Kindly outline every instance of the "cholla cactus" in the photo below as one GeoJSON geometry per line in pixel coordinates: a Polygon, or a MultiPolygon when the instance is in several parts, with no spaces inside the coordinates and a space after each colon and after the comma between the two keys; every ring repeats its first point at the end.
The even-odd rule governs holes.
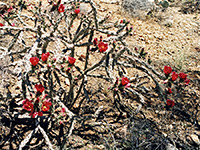
{"type": "MultiPolygon", "coordinates": [[[[159,81],[165,79],[164,75],[160,74],[144,60],[146,54],[143,48],[140,53],[136,52],[126,44],[126,37],[132,34],[132,27],[129,26],[129,21],[125,20],[114,22],[109,22],[110,14],[108,14],[104,17],[100,17],[94,2],[91,0],[59,0],[55,2],[50,0],[48,3],[41,1],[34,3],[30,3],[20,0],[17,8],[12,9],[2,14],[1,22],[3,22],[0,28],[2,38],[7,44],[1,46],[0,57],[3,62],[0,67],[7,71],[10,76],[15,75],[13,85],[18,80],[20,84],[18,87],[18,93],[10,92],[9,84],[7,87],[7,95],[2,96],[4,100],[10,102],[9,110],[12,114],[6,110],[6,104],[4,109],[9,116],[9,120],[12,125],[12,129],[10,135],[16,136],[15,143],[20,150],[31,145],[30,143],[36,147],[45,143],[49,149],[53,149],[67,147],[66,141],[74,134],[81,134],[81,130],[88,128],[94,129],[98,125],[98,131],[102,130],[106,132],[110,127],[104,122],[96,122],[104,109],[102,102],[105,104],[107,99],[106,96],[110,97],[113,109],[118,113],[118,117],[137,114],[145,103],[145,95],[150,90],[144,86],[151,82],[158,92],[162,100],[166,101],[163,90],[160,86],[159,81]],[[139,106],[135,109],[125,103],[124,98],[132,102],[136,101],[139,106]],[[41,134],[44,140],[39,144],[40,138],[34,143],[33,137],[42,137],[35,134],[41,134]],[[142,72],[141,74],[129,74],[130,69],[142,72]],[[26,126],[30,127],[30,132],[25,133],[27,130],[26,126]],[[18,130],[18,124],[24,125],[18,130]],[[96,106],[96,103],[100,103],[100,107],[96,106]],[[91,97],[96,96],[97,101],[91,97]],[[103,93],[105,98],[100,98],[103,93]],[[89,108],[82,105],[89,105],[89,108]],[[54,131],[59,129],[59,133],[54,131]]],[[[7,135],[3,133],[0,138],[7,141],[7,135]]],[[[12,138],[10,136],[10,150],[13,145],[12,138]]],[[[6,141],[0,147],[6,146],[6,141]]]]}

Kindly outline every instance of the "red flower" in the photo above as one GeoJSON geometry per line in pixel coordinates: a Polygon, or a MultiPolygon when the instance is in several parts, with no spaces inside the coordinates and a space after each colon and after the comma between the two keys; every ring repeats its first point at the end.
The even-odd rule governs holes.
{"type": "Polygon", "coordinates": [[[42,53],[41,60],[42,58],[42,61],[46,62],[48,58],[50,55],[50,53],[48,52],[46,53],[42,53]]]}
{"type": "Polygon", "coordinates": [[[59,121],[60,126],[62,123],[63,125],[63,121],[59,121]]]}
{"type": "Polygon", "coordinates": [[[7,11],[9,14],[13,9],[12,5],[7,11]]]}
{"type": "Polygon", "coordinates": [[[23,105],[27,103],[27,102],[31,102],[33,101],[28,101],[30,100],[26,98],[22,103],[23,105]]]}
{"type": "Polygon", "coordinates": [[[131,86],[131,84],[129,83],[125,85],[125,88],[127,88],[131,86]]]}
{"type": "Polygon", "coordinates": [[[122,77],[121,84],[124,86],[128,84],[130,82],[128,78],[126,77],[122,77]]]}
{"type": "Polygon", "coordinates": [[[45,94],[42,99],[43,100],[49,95],[47,94],[45,94]]]}
{"type": "Polygon", "coordinates": [[[100,42],[98,45],[99,51],[101,52],[105,52],[108,48],[108,44],[103,42],[100,42]]]}
{"type": "Polygon", "coordinates": [[[79,14],[80,13],[80,9],[79,8],[74,10],[75,14],[79,14]]]}
{"type": "Polygon", "coordinates": [[[38,93],[42,93],[44,90],[45,89],[42,84],[36,84],[35,87],[38,93]]]}
{"type": "Polygon", "coordinates": [[[174,72],[172,72],[172,81],[175,81],[178,77],[178,73],[174,72]]]}
{"type": "Polygon", "coordinates": [[[190,80],[186,78],[184,81],[186,86],[187,85],[189,84],[190,80]]]}
{"type": "Polygon", "coordinates": [[[47,67],[50,68],[53,66],[50,64],[48,64],[47,67]]]}
{"type": "Polygon", "coordinates": [[[39,112],[35,112],[32,114],[33,113],[29,114],[33,117],[31,118],[35,118],[37,116],[43,116],[43,114],[40,110],[39,112]]]}
{"type": "Polygon", "coordinates": [[[122,20],[120,20],[121,25],[124,21],[122,20]]]}
{"type": "Polygon", "coordinates": [[[57,59],[55,58],[53,58],[53,62],[56,62],[57,59]]]}
{"type": "Polygon", "coordinates": [[[26,99],[22,102],[23,106],[23,110],[24,109],[28,111],[32,111],[34,108],[34,104],[33,106],[32,102],[27,99],[26,99]]]}
{"type": "Polygon", "coordinates": [[[36,57],[32,57],[29,59],[32,65],[35,66],[38,64],[39,60],[40,59],[36,57]]]}
{"type": "Polygon", "coordinates": [[[42,105],[41,109],[43,110],[41,111],[45,111],[44,112],[49,110],[51,108],[45,105],[42,105]]]}
{"type": "Polygon", "coordinates": [[[50,99],[49,99],[45,101],[44,101],[41,108],[43,110],[41,111],[45,111],[44,112],[49,110],[52,104],[50,101],[50,99]]]}
{"type": "Polygon", "coordinates": [[[172,68],[169,66],[164,66],[164,71],[165,75],[169,75],[172,71],[172,68]]]}
{"type": "Polygon", "coordinates": [[[0,22],[0,26],[3,27],[5,25],[1,23],[0,22]]]}
{"type": "Polygon", "coordinates": [[[65,113],[66,112],[64,107],[63,109],[62,107],[61,112],[61,113],[65,113]]]}
{"type": "Polygon", "coordinates": [[[38,116],[43,116],[43,114],[40,110],[38,113],[38,116]]]}
{"type": "Polygon", "coordinates": [[[187,78],[187,74],[181,72],[180,74],[179,72],[179,77],[184,80],[187,78]]]}
{"type": "Polygon", "coordinates": [[[168,106],[173,107],[175,104],[176,103],[172,100],[168,99],[167,100],[166,102],[168,106]]]}
{"type": "Polygon", "coordinates": [[[171,89],[172,88],[168,88],[168,94],[169,94],[173,93],[171,89]]]}
{"type": "Polygon", "coordinates": [[[63,109],[62,107],[61,112],[62,116],[63,116],[67,115],[64,113],[66,112],[64,107],[63,109]]]}
{"type": "Polygon", "coordinates": [[[58,12],[60,13],[64,12],[65,6],[62,4],[60,4],[58,8],[58,12]]]}
{"type": "Polygon", "coordinates": [[[98,43],[98,39],[96,38],[94,38],[93,43],[95,47],[98,43]]]}
{"type": "Polygon", "coordinates": [[[76,60],[76,59],[72,57],[68,57],[68,60],[69,64],[74,65],[74,64],[76,60]]]}
{"type": "Polygon", "coordinates": [[[66,71],[68,74],[70,72],[71,68],[69,66],[66,71]]]}

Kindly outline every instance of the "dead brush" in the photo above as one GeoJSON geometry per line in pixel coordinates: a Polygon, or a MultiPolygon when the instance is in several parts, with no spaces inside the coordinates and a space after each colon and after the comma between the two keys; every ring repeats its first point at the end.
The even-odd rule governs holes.
{"type": "Polygon", "coordinates": [[[165,89],[161,88],[160,83],[167,78],[161,73],[157,71],[137,53],[130,47],[126,43],[126,38],[132,33],[132,29],[129,25],[129,21],[125,20],[113,23],[109,21],[109,14],[102,18],[99,16],[95,3],[91,0],[62,0],[45,2],[41,1],[30,3],[20,0],[16,8],[9,6],[9,10],[2,15],[0,20],[2,23],[0,28],[2,37],[4,37],[1,42],[9,40],[9,44],[0,46],[0,58],[2,61],[6,58],[7,63],[0,66],[9,70],[9,75],[16,79],[16,83],[21,83],[19,88],[20,94],[16,94],[8,84],[7,89],[7,93],[1,95],[0,108],[5,111],[0,118],[2,123],[5,128],[10,128],[9,133],[1,133],[0,149],[6,148],[11,149],[38,149],[46,147],[48,149],[69,149],[78,143],[73,142],[72,136],[78,136],[84,139],[82,147],[86,146],[91,141],[97,145],[105,142],[108,144],[109,140],[102,141],[107,138],[107,134],[111,136],[109,141],[114,141],[115,149],[120,142],[115,141],[115,133],[112,132],[118,127],[112,125],[112,116],[117,123],[121,118],[125,119],[139,113],[147,98],[150,91],[145,85],[152,85],[154,92],[158,93],[160,100],[166,102],[165,89]],[[138,105],[136,109],[125,103],[125,99],[131,102],[137,101],[138,105]],[[140,75],[127,74],[132,69],[139,71],[140,75]],[[97,88],[97,79],[103,84],[103,89],[97,88]],[[88,9],[83,12],[80,8],[82,4],[87,5],[88,9]],[[99,93],[103,93],[105,97],[94,97],[99,93]],[[147,79],[143,83],[139,78],[147,79]],[[113,112],[109,115],[105,113],[113,112]]]}

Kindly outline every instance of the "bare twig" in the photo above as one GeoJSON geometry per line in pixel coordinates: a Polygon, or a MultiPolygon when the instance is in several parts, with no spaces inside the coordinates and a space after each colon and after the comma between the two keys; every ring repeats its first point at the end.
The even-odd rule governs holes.
{"type": "Polygon", "coordinates": [[[29,141],[34,134],[37,133],[37,132],[39,128],[39,126],[37,127],[28,134],[25,139],[21,142],[19,146],[19,150],[23,150],[21,149],[24,148],[24,147],[29,141]]]}
{"type": "Polygon", "coordinates": [[[29,26],[27,27],[28,26],[24,27],[20,27],[22,28],[18,27],[6,26],[2,26],[4,27],[0,27],[0,30],[14,30],[27,31],[31,31],[36,33],[37,31],[38,30],[34,28],[29,26]]]}
{"type": "Polygon", "coordinates": [[[63,108],[65,108],[65,111],[70,118],[74,117],[76,115],[68,109],[60,100],[59,96],[56,96],[55,99],[58,104],[63,108]]]}
{"type": "Polygon", "coordinates": [[[48,136],[44,130],[39,124],[37,128],[39,129],[43,136],[46,142],[46,143],[48,146],[50,150],[54,150],[53,145],[52,145],[48,136]]]}

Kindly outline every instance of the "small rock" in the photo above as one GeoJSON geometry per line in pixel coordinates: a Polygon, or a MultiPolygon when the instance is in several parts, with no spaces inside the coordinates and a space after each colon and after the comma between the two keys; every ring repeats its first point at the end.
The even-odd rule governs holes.
{"type": "Polygon", "coordinates": [[[200,141],[197,135],[195,134],[194,134],[190,135],[190,136],[192,140],[195,144],[200,145],[200,141]]]}
{"type": "Polygon", "coordinates": [[[163,23],[162,24],[168,27],[171,27],[173,23],[173,17],[171,16],[167,18],[163,21],[163,23]]]}
{"type": "Polygon", "coordinates": [[[70,83],[69,79],[66,79],[65,82],[65,84],[69,86],[70,84],[70,83]]]}
{"type": "Polygon", "coordinates": [[[167,134],[164,132],[161,133],[165,136],[163,137],[167,137],[167,134]]]}
{"type": "Polygon", "coordinates": [[[80,57],[82,57],[80,56],[86,54],[84,53],[86,52],[81,49],[77,49],[76,55],[80,57]]]}
{"type": "Polygon", "coordinates": [[[101,3],[112,4],[119,4],[120,0],[100,0],[101,3]]]}
{"type": "Polygon", "coordinates": [[[154,6],[155,8],[155,3],[151,0],[122,0],[122,7],[126,10],[128,10],[131,14],[132,15],[136,17],[143,17],[147,15],[149,11],[153,10],[154,6]]]}
{"type": "Polygon", "coordinates": [[[127,118],[127,114],[128,113],[124,112],[122,113],[122,117],[127,118]]]}
{"type": "Polygon", "coordinates": [[[166,145],[166,150],[178,150],[175,146],[169,143],[166,145]]]}
{"type": "Polygon", "coordinates": [[[167,112],[166,111],[162,111],[156,110],[155,113],[158,114],[163,115],[167,112]]]}
{"type": "Polygon", "coordinates": [[[94,147],[96,148],[95,149],[101,150],[105,149],[105,146],[103,145],[98,145],[94,147]]]}
{"type": "Polygon", "coordinates": [[[80,7],[80,12],[84,14],[86,14],[91,11],[91,6],[90,8],[89,4],[83,3],[81,3],[79,9],[80,7]]]}
{"type": "Polygon", "coordinates": [[[20,80],[16,82],[15,88],[16,90],[20,89],[22,84],[22,80],[20,80]]]}
{"type": "Polygon", "coordinates": [[[195,50],[198,52],[200,52],[200,47],[195,47],[195,50]]]}

